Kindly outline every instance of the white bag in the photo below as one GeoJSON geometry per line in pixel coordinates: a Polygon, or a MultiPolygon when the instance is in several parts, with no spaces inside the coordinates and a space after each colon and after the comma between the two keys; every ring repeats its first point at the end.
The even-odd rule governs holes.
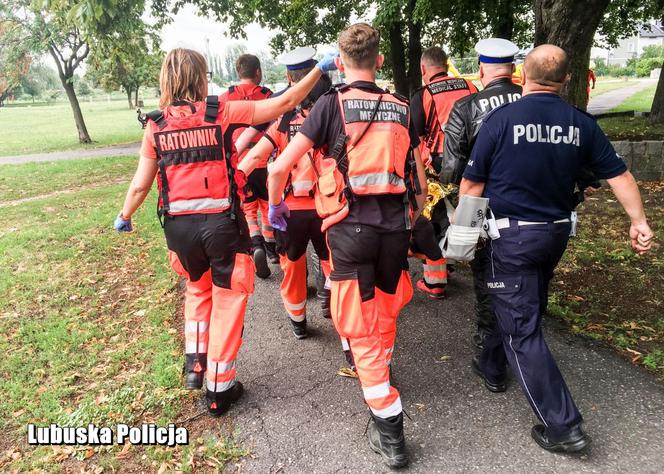
{"type": "Polygon", "coordinates": [[[445,258],[460,261],[473,261],[477,245],[483,230],[484,219],[486,218],[488,205],[488,199],[464,195],[461,198],[455,213],[455,224],[451,224],[446,231],[445,237],[441,240],[440,245],[441,250],[445,258]]]}

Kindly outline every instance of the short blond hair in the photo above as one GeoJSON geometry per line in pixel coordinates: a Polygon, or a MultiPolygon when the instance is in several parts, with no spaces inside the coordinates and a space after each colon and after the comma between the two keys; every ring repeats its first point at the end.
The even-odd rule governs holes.
{"type": "Polygon", "coordinates": [[[340,33],[338,41],[339,49],[343,59],[350,63],[350,67],[355,67],[359,69],[372,69],[375,65],[379,53],[380,37],[378,30],[365,23],[357,23],[346,28],[340,33]]]}
{"type": "Polygon", "coordinates": [[[179,101],[196,102],[204,100],[207,94],[208,85],[207,78],[207,61],[203,55],[193,50],[182,48],[175,48],[168,53],[163,62],[160,73],[160,108],[164,108],[173,103],[179,101]]]}

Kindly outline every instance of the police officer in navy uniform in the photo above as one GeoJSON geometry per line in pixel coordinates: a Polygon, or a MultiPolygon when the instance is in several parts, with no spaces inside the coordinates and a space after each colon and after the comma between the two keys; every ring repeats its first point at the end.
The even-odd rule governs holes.
{"type": "Polygon", "coordinates": [[[651,249],[653,234],[647,222],[636,182],[592,116],[570,106],[559,97],[559,91],[568,78],[568,59],[564,50],[552,45],[543,45],[534,49],[526,58],[523,70],[523,98],[495,110],[484,120],[461,182],[460,195],[487,196],[501,236],[491,241],[489,249],[491,264],[487,270],[487,287],[501,333],[487,336],[481,356],[474,368],[490,391],[504,390],[506,366],[510,366],[541,424],[534,426],[530,434],[542,448],[550,451],[573,452],[583,450],[590,443],[581,426],[582,418],[543,336],[540,323],[547,304],[548,286],[556,266],[565,251],[571,229],[570,215],[576,203],[574,195],[575,180],[580,168],[587,164],[600,179],[606,179],[631,220],[629,233],[632,246],[639,254],[651,249]]]}
{"type": "MultiPolygon", "coordinates": [[[[490,112],[499,106],[513,102],[521,98],[522,87],[511,82],[514,69],[514,57],[519,51],[518,46],[508,40],[497,38],[481,39],[474,47],[479,56],[480,67],[479,72],[480,80],[484,88],[478,93],[459,99],[450,112],[445,132],[444,151],[441,166],[440,179],[443,184],[451,183],[459,185],[484,118],[490,112]]],[[[477,251],[471,264],[476,302],[477,332],[473,337],[474,344],[481,349],[486,335],[495,331],[495,318],[492,311],[489,296],[486,290],[485,271],[488,261],[488,247],[480,247],[477,251]]]]}

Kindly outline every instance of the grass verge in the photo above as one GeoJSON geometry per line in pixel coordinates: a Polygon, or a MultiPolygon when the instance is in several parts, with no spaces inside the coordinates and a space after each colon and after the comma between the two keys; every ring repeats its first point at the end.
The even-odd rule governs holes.
{"type": "Polygon", "coordinates": [[[632,110],[636,112],[649,112],[651,108],[657,86],[655,85],[650,86],[643,90],[632,95],[619,105],[611,110],[611,112],[615,112],[628,111],[632,110]]]}
{"type": "MultiPolygon", "coordinates": [[[[214,422],[207,417],[189,416],[200,412],[199,395],[182,390],[181,369],[183,361],[181,350],[180,293],[175,275],[168,269],[163,234],[154,214],[154,194],[137,214],[138,230],[132,235],[119,235],[110,228],[126,189],[126,184],[109,184],[13,205],[2,208],[4,227],[0,231],[0,350],[4,355],[0,360],[0,412],[6,415],[0,418],[0,471],[63,471],[138,470],[178,470],[192,472],[202,469],[216,469],[246,453],[234,442],[233,429],[228,419],[214,422]],[[91,424],[114,427],[118,422],[133,425],[152,422],[163,426],[180,420],[189,429],[190,445],[181,447],[139,446],[28,446],[26,440],[27,424],[74,426],[91,424]]],[[[3,181],[0,201],[17,195],[34,174],[46,176],[47,163],[33,166],[0,167],[0,177],[13,176],[3,181]]],[[[95,176],[131,176],[136,161],[125,158],[106,158],[93,164],[95,176]]],[[[91,163],[67,162],[68,176],[56,182],[62,188],[89,179],[91,163]]]]}
{"type": "MultiPolygon", "coordinates": [[[[12,107],[0,108],[0,128],[3,132],[3,138],[0,142],[0,157],[5,156],[95,147],[139,141],[143,134],[137,119],[136,111],[128,108],[126,103],[114,101],[112,102],[81,102],[81,108],[89,133],[94,143],[87,145],[79,145],[77,132],[71,109],[68,103],[30,107],[12,107]]],[[[156,101],[152,101],[146,104],[145,110],[156,108],[156,101]]]]}
{"type": "Polygon", "coordinates": [[[626,140],[630,141],[651,140],[664,140],[664,124],[654,124],[646,117],[611,117],[598,120],[600,126],[608,137],[612,140],[626,140]]]}
{"type": "MultiPolygon", "coordinates": [[[[628,235],[628,220],[612,193],[606,189],[602,189],[579,207],[580,224],[578,237],[572,239],[554,278],[549,305],[549,313],[565,321],[573,332],[598,340],[605,341],[634,362],[654,371],[660,379],[664,380],[664,289],[664,247],[657,241],[652,252],[644,256],[637,255],[629,248],[628,235]]],[[[640,183],[647,214],[656,235],[664,235],[664,183],[640,183]]]]}

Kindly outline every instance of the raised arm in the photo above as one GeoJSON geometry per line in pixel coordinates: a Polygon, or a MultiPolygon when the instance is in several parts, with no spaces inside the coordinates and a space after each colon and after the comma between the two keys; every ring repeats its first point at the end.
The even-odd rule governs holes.
{"type": "Polygon", "coordinates": [[[301,80],[291,87],[285,92],[277,97],[256,102],[252,124],[260,124],[272,121],[281,115],[296,108],[313,88],[323,73],[336,69],[335,60],[338,56],[338,52],[328,54],[301,80]]]}

